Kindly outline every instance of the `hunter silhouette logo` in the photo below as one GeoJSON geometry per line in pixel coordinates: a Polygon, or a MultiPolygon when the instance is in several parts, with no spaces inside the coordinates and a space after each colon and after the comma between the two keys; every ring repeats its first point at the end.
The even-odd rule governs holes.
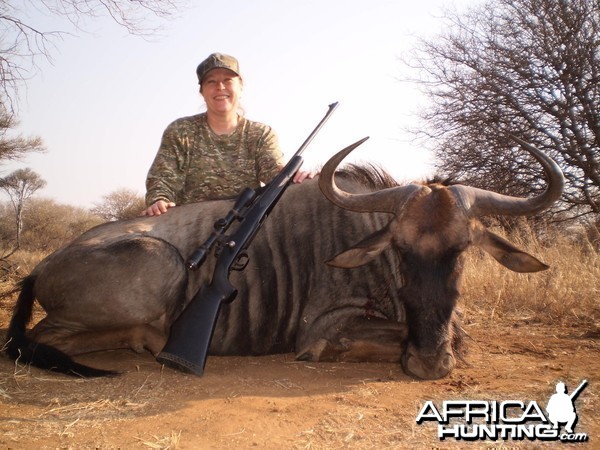
{"type": "Polygon", "coordinates": [[[533,440],[573,442],[588,442],[587,433],[575,433],[574,428],[578,419],[575,405],[575,401],[587,385],[587,380],[583,380],[572,393],[568,395],[566,385],[562,382],[556,383],[556,393],[550,396],[545,412],[536,401],[525,402],[518,400],[492,401],[478,400],[446,400],[438,407],[431,401],[426,401],[416,418],[417,425],[429,421],[437,422],[439,440],[452,439],[469,441],[482,440],[533,440]],[[561,427],[564,423],[564,429],[561,433],[561,427]]]}
{"type": "Polygon", "coordinates": [[[565,431],[570,434],[574,433],[573,428],[576,423],[578,418],[574,405],[575,400],[587,384],[587,380],[584,380],[571,395],[567,394],[565,383],[561,382],[557,383],[556,388],[556,393],[552,395],[546,408],[549,420],[553,423],[553,429],[559,429],[559,423],[566,423],[565,431]]]}

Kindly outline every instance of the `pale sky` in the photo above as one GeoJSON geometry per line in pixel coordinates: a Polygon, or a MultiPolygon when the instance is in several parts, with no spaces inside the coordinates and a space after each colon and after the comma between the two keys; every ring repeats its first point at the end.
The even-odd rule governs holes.
{"type": "MultiPolygon", "coordinates": [[[[398,58],[413,47],[417,36],[428,37],[441,32],[441,7],[462,8],[476,4],[479,0],[422,0],[414,3],[397,0],[256,0],[202,1],[183,11],[178,18],[163,23],[161,34],[148,41],[130,34],[106,17],[81,24],[90,32],[64,37],[51,52],[53,61],[38,60],[39,69],[21,93],[18,133],[42,136],[48,152],[29,156],[23,161],[0,166],[0,177],[22,167],[31,167],[47,181],[47,186],[37,194],[69,205],[89,207],[117,188],[129,188],[144,195],[146,175],[158,148],[164,127],[177,118],[205,111],[195,75],[196,65],[212,52],[228,53],[238,58],[245,85],[242,101],[246,117],[272,125],[287,156],[294,153],[325,113],[329,104],[338,100],[340,106],[304,154],[306,167],[321,166],[333,153],[363,137],[371,138],[355,151],[351,161],[368,161],[381,165],[399,180],[425,177],[433,172],[431,154],[403,130],[417,123],[416,112],[424,100],[416,86],[398,81],[407,71],[398,58]]],[[[29,20],[43,30],[58,29],[76,33],[68,22],[32,10],[29,20]]]]}

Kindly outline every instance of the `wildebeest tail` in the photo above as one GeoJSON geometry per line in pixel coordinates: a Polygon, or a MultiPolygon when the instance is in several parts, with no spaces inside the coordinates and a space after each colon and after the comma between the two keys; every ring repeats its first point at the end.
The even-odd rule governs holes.
{"type": "Polygon", "coordinates": [[[8,328],[5,350],[9,358],[24,364],[30,364],[36,367],[75,376],[88,377],[95,377],[115,375],[116,372],[92,368],[75,362],[65,353],[51,346],[33,341],[26,334],[26,327],[31,319],[35,295],[34,289],[35,277],[30,275],[21,281],[21,291],[16,303],[12,318],[8,328]]]}

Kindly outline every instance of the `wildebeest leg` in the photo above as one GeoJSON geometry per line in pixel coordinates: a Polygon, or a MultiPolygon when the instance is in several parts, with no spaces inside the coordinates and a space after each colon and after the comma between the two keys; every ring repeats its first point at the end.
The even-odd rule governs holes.
{"type": "Polygon", "coordinates": [[[337,331],[334,336],[317,338],[297,352],[297,359],[311,361],[335,361],[358,362],[396,362],[400,361],[403,349],[403,344],[407,336],[408,329],[406,324],[379,317],[363,317],[350,319],[340,327],[336,327],[337,331]]]}
{"type": "Polygon", "coordinates": [[[145,349],[157,355],[166,343],[167,336],[152,325],[145,324],[106,330],[97,330],[75,331],[60,327],[54,326],[43,319],[32,329],[31,334],[35,341],[53,346],[71,356],[86,353],[111,349],[131,349],[139,353],[145,349]]]}

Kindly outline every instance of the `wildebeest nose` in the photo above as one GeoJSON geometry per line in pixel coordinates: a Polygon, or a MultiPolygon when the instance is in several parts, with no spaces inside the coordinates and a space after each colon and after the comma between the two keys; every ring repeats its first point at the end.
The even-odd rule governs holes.
{"type": "Polygon", "coordinates": [[[451,353],[447,353],[444,357],[439,367],[440,372],[445,372],[440,375],[440,377],[442,377],[446,375],[453,370],[454,367],[456,363],[456,361],[454,357],[451,353]]]}
{"type": "Polygon", "coordinates": [[[406,373],[417,378],[428,380],[438,379],[447,375],[453,370],[456,361],[453,355],[447,352],[441,357],[434,356],[426,357],[422,357],[415,353],[407,351],[402,359],[402,364],[406,373]]]}

